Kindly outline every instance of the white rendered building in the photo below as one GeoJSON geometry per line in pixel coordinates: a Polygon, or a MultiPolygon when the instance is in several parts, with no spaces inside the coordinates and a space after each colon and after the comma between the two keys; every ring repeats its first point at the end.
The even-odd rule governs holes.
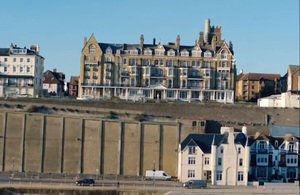
{"type": "Polygon", "coordinates": [[[246,131],[243,133],[235,133],[233,127],[221,127],[221,134],[191,134],[187,136],[179,146],[178,169],[178,177],[181,182],[184,182],[193,179],[197,179],[206,180],[214,185],[242,185],[246,186],[248,183],[249,159],[249,148],[247,145],[248,141],[246,131]]]}
{"type": "Polygon", "coordinates": [[[38,54],[40,50],[39,45],[32,45],[29,50],[27,47],[21,48],[16,45],[11,44],[9,48],[0,48],[0,97],[15,97],[20,96],[39,97],[42,93],[43,81],[44,61],[44,57],[38,54]]]}
{"type": "Polygon", "coordinates": [[[258,99],[257,103],[259,107],[271,107],[290,108],[300,108],[300,95],[298,94],[293,94],[290,92],[286,92],[278,95],[272,95],[267,97],[261,98],[258,99]]]}

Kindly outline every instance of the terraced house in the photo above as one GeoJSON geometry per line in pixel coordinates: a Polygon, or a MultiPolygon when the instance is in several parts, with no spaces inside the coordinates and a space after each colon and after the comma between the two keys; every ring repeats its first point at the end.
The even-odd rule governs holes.
{"type": "Polygon", "coordinates": [[[17,45],[11,44],[9,48],[0,48],[0,97],[10,97],[21,96],[38,97],[42,95],[43,78],[44,62],[44,58],[40,54],[40,49],[39,45],[33,45],[29,48],[23,47],[25,48],[18,47],[17,45]]]}
{"type": "Polygon", "coordinates": [[[177,35],[175,42],[171,42],[164,44],[161,42],[157,43],[155,38],[151,44],[145,44],[143,35],[140,36],[140,40],[138,44],[132,44],[98,43],[93,34],[88,41],[85,36],[81,54],[79,86],[79,97],[89,96],[94,98],[117,97],[128,100],[138,97],[142,97],[146,99],[165,99],[187,101],[204,101],[204,100],[233,103],[234,99],[235,79],[236,71],[233,47],[231,42],[225,42],[221,37],[221,26],[210,26],[210,21],[208,18],[205,22],[205,31],[199,33],[199,37],[193,45],[181,45],[179,35],[177,35]]]}

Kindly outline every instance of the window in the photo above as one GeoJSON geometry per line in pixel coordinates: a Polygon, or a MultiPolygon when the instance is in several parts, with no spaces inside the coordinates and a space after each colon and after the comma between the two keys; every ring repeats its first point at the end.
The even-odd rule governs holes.
{"type": "Polygon", "coordinates": [[[26,68],[27,73],[31,72],[30,71],[30,67],[28,65],[26,68]]]}
{"type": "Polygon", "coordinates": [[[241,148],[239,146],[238,150],[238,154],[242,153],[241,152],[241,148]]]}
{"type": "Polygon", "coordinates": [[[209,165],[209,157],[205,157],[204,162],[205,165],[209,165]]]}
{"type": "Polygon", "coordinates": [[[112,54],[112,50],[111,47],[108,47],[106,50],[106,54],[112,54]]]}
{"type": "Polygon", "coordinates": [[[16,72],[16,66],[13,66],[13,72],[16,72]]]}
{"type": "Polygon", "coordinates": [[[294,143],[292,142],[290,142],[288,146],[288,150],[289,152],[293,152],[294,150],[294,143]]]}
{"type": "Polygon", "coordinates": [[[243,166],[243,159],[239,159],[239,166],[243,166]]]}
{"type": "Polygon", "coordinates": [[[16,58],[13,58],[13,62],[16,62],[16,58]]]}
{"type": "Polygon", "coordinates": [[[20,66],[20,72],[23,72],[23,68],[24,67],[20,66]]]}
{"type": "Polygon", "coordinates": [[[90,45],[89,48],[89,53],[95,53],[95,46],[94,45],[90,45]]]}
{"type": "Polygon", "coordinates": [[[188,164],[195,164],[195,157],[188,157],[188,164]]]}
{"type": "Polygon", "coordinates": [[[226,59],[227,57],[226,52],[224,51],[222,51],[221,55],[221,59],[226,59]]]}
{"type": "Polygon", "coordinates": [[[7,68],[8,67],[4,66],[4,72],[7,72],[7,68]]]}
{"type": "Polygon", "coordinates": [[[27,62],[29,63],[30,62],[30,58],[27,58],[27,62]]]}
{"type": "Polygon", "coordinates": [[[188,170],[188,178],[194,178],[195,176],[195,170],[188,170]]]}
{"type": "Polygon", "coordinates": [[[123,64],[127,64],[127,62],[125,58],[123,60],[123,64]]]}
{"type": "Polygon", "coordinates": [[[216,179],[217,181],[221,181],[222,179],[222,171],[217,171],[216,179]]]}
{"type": "Polygon", "coordinates": [[[173,50],[169,50],[167,53],[168,56],[175,56],[175,51],[173,50]]]}
{"type": "Polygon", "coordinates": [[[195,154],[196,152],[196,147],[194,146],[189,146],[188,149],[188,154],[195,154]]]}
{"type": "Polygon", "coordinates": [[[218,158],[218,165],[221,166],[222,164],[222,158],[218,158]]]}
{"type": "Polygon", "coordinates": [[[20,58],[20,62],[23,62],[23,58],[20,58]]]}
{"type": "Polygon", "coordinates": [[[204,51],[204,57],[212,57],[212,53],[210,51],[206,51],[205,53],[204,51]]]}
{"type": "Polygon", "coordinates": [[[4,58],[4,62],[7,62],[7,58],[4,58]]]}
{"type": "Polygon", "coordinates": [[[220,153],[223,153],[223,149],[224,150],[222,146],[220,149],[220,153]]]}
{"type": "Polygon", "coordinates": [[[197,125],[197,121],[192,121],[192,126],[196,126],[197,125]]]}
{"type": "Polygon", "coordinates": [[[239,171],[241,172],[238,172],[238,181],[243,181],[243,172],[239,171]]]}

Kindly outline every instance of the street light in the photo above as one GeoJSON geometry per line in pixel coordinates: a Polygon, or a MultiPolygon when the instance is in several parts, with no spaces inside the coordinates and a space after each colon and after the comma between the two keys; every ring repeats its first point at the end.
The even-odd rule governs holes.
{"type": "Polygon", "coordinates": [[[155,187],[155,161],[154,159],[153,164],[154,164],[153,171],[153,184],[155,187]]]}

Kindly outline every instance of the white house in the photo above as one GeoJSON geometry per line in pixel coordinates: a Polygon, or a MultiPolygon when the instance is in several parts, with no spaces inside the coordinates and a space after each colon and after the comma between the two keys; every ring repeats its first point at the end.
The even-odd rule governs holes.
{"type": "Polygon", "coordinates": [[[257,103],[259,107],[272,107],[291,108],[300,108],[300,95],[298,94],[292,94],[291,92],[288,92],[277,95],[272,95],[267,97],[261,98],[258,99],[257,103]]]}
{"type": "Polygon", "coordinates": [[[182,183],[191,179],[199,179],[206,180],[214,185],[247,185],[248,181],[249,161],[249,148],[247,145],[248,141],[246,133],[235,133],[233,127],[221,127],[221,134],[190,134],[183,140],[179,146],[178,165],[178,178],[182,183]]]}
{"type": "Polygon", "coordinates": [[[0,48],[0,97],[16,96],[20,95],[24,95],[33,97],[37,97],[42,94],[43,78],[44,62],[44,58],[39,54],[40,50],[39,45],[31,45],[30,49],[25,47],[21,48],[16,45],[11,44],[9,48],[0,48]]]}

